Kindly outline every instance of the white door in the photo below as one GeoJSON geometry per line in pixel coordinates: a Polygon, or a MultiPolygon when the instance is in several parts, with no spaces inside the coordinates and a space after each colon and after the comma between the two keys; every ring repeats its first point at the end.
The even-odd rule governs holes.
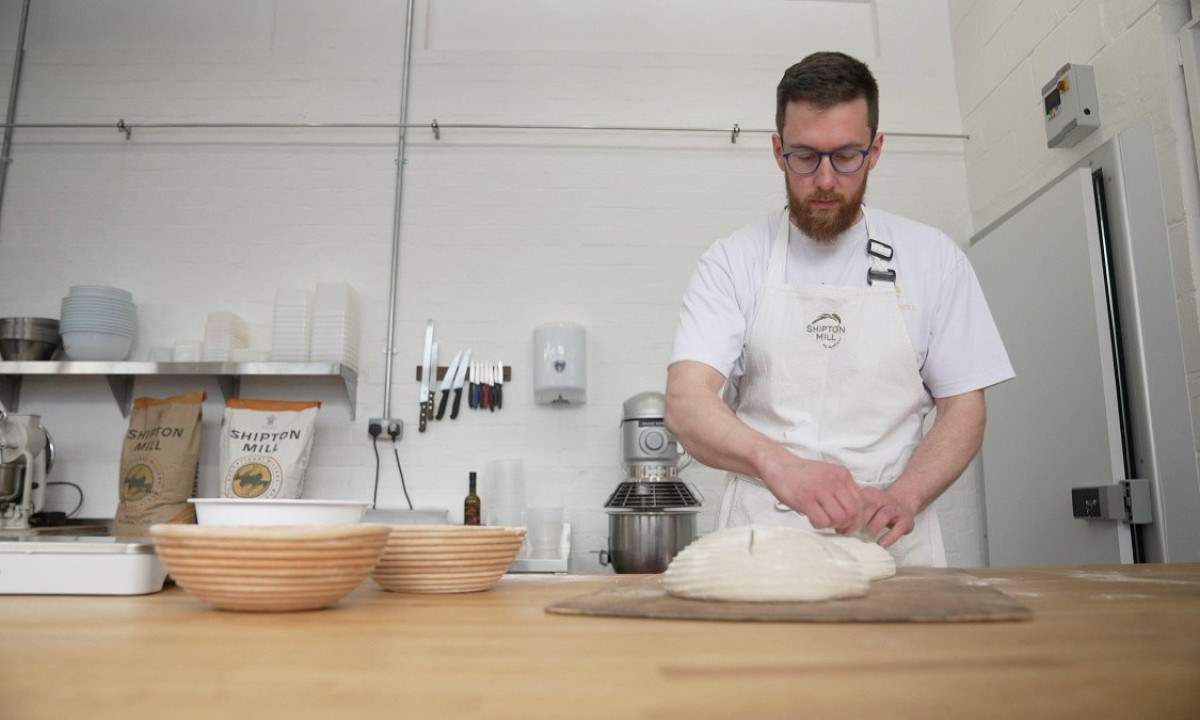
{"type": "Polygon", "coordinates": [[[1123,479],[1123,460],[1113,356],[1102,270],[1102,256],[1091,170],[1079,169],[1053,185],[971,246],[969,252],[1018,377],[987,391],[987,427],[981,456],[989,563],[994,566],[1133,562],[1130,527],[1117,521],[1074,518],[1072,514],[1071,488],[1112,484],[1123,479]]]}

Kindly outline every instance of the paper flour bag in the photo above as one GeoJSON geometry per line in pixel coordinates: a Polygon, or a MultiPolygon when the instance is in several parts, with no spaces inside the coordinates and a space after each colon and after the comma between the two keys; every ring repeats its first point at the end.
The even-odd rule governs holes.
{"type": "Polygon", "coordinates": [[[194,508],[186,501],[195,495],[200,444],[202,404],[206,395],[203,390],[190,393],[166,398],[139,397],[135,399],[130,415],[129,427],[124,439],[120,468],[119,502],[112,532],[117,537],[146,536],[150,525],[156,523],[195,523],[194,508]]]}
{"type": "Polygon", "coordinates": [[[315,424],[320,405],[318,401],[282,401],[232,399],[227,402],[221,426],[220,465],[222,469],[221,496],[227,498],[297,499],[302,496],[304,480],[315,430],[315,424]]]}

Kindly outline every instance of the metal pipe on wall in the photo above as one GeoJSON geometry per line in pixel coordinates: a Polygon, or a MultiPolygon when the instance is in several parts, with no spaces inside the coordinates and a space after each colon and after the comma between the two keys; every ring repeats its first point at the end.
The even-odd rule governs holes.
{"type": "Polygon", "coordinates": [[[5,127],[2,146],[0,146],[0,212],[2,212],[8,165],[10,164],[10,155],[17,100],[24,54],[24,42],[27,25],[30,0],[24,0],[19,25],[13,72],[5,120],[5,127]]]}
{"type": "Polygon", "coordinates": [[[395,355],[395,320],[397,305],[404,169],[406,162],[406,133],[410,79],[412,32],[414,13],[414,0],[408,0],[407,8],[402,75],[396,177],[394,202],[393,229],[388,299],[387,328],[383,387],[382,418],[391,418],[391,385],[395,355]]]}

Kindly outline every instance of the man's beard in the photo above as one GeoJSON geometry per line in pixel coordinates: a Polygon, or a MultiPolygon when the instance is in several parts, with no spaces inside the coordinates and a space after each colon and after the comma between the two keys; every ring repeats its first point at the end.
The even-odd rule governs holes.
{"type": "Polygon", "coordinates": [[[789,201],[788,207],[791,220],[801,231],[818,242],[830,242],[855,224],[867,188],[867,177],[864,173],[863,183],[855,195],[848,200],[841,194],[834,192],[815,192],[803,198],[795,194],[785,178],[785,184],[789,201]],[[831,201],[839,201],[839,206],[831,210],[818,210],[811,207],[810,203],[814,201],[831,201]]]}

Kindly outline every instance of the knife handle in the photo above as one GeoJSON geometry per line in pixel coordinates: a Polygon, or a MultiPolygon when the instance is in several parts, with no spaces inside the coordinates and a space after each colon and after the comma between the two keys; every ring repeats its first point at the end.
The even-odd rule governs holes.
{"type": "Polygon", "coordinates": [[[425,432],[427,424],[427,402],[421,402],[420,405],[419,422],[419,426],[418,428],[419,432],[425,432]]]}
{"type": "Polygon", "coordinates": [[[450,415],[451,419],[456,419],[459,411],[462,394],[462,388],[460,387],[454,389],[454,399],[450,415]]]}
{"type": "Polygon", "coordinates": [[[443,390],[442,395],[436,416],[436,420],[442,420],[446,410],[448,398],[450,394],[448,390],[443,390]]]}
{"type": "Polygon", "coordinates": [[[498,384],[494,386],[493,395],[493,406],[497,409],[502,409],[502,400],[503,396],[502,391],[502,384],[498,384]]]}

